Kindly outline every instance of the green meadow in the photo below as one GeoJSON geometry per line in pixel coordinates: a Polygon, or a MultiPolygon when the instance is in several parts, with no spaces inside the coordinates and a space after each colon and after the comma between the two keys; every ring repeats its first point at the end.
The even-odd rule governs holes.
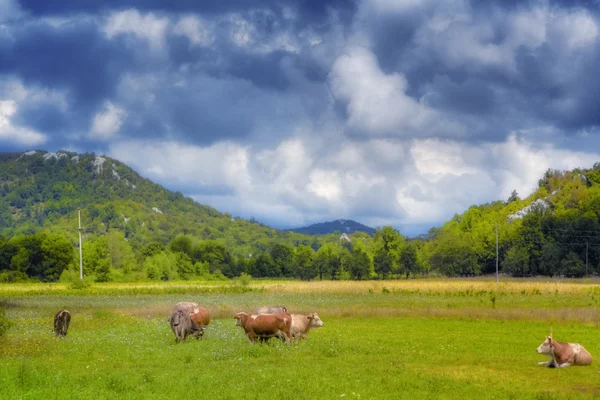
{"type": "Polygon", "coordinates": [[[0,297],[5,303],[12,326],[0,340],[0,399],[104,399],[137,399],[201,397],[261,399],[266,398],[317,399],[361,398],[366,399],[473,399],[537,399],[600,398],[600,361],[589,367],[550,369],[536,365],[547,358],[534,352],[552,327],[556,340],[582,343],[595,357],[600,357],[599,306],[600,286],[591,281],[512,281],[499,283],[482,280],[446,280],[385,281],[381,282],[296,282],[262,281],[243,286],[227,283],[181,282],[162,285],[105,284],[77,290],[58,285],[0,285],[0,297]],[[308,339],[290,347],[274,340],[264,345],[250,345],[241,329],[234,324],[233,313],[251,310],[265,304],[286,305],[291,312],[318,312],[326,326],[310,332],[308,339]],[[185,300],[198,302],[209,309],[213,317],[204,339],[176,344],[167,320],[174,303],[185,300]],[[55,338],[52,329],[53,314],[64,307],[73,314],[67,338],[55,338]]]}

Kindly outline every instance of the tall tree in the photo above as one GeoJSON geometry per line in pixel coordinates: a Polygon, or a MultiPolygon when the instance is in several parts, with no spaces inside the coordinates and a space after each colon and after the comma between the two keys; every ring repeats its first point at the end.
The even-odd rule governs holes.
{"type": "Polygon", "coordinates": [[[298,277],[303,280],[310,280],[314,279],[317,275],[317,271],[312,261],[314,252],[311,248],[305,245],[299,245],[295,251],[294,263],[296,272],[298,277]]]}

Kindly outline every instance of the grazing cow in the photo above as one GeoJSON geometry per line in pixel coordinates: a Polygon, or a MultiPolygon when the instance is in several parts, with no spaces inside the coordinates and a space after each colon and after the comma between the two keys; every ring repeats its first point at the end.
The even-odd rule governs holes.
{"type": "Polygon", "coordinates": [[[592,356],[584,347],[576,343],[566,343],[553,340],[551,336],[547,336],[545,340],[537,349],[537,353],[548,355],[551,359],[547,362],[539,362],[538,365],[544,365],[551,368],[559,367],[560,368],[572,365],[590,365],[592,362],[592,356]]]}
{"type": "Polygon", "coordinates": [[[55,314],[54,321],[54,333],[58,336],[66,336],[70,322],[71,318],[70,312],[67,310],[61,310],[55,314]]]}
{"type": "Polygon", "coordinates": [[[259,308],[256,312],[256,314],[269,314],[286,313],[288,312],[286,307],[284,306],[266,306],[259,308]]]}
{"type": "Polygon", "coordinates": [[[268,338],[282,334],[286,343],[291,344],[291,324],[292,320],[291,315],[287,313],[250,315],[243,312],[239,313],[235,314],[236,326],[239,326],[243,328],[251,344],[254,343],[257,337],[262,342],[266,338],[268,338]]]}
{"type": "Polygon", "coordinates": [[[170,325],[172,330],[175,336],[176,343],[186,340],[188,335],[193,334],[199,334],[200,328],[190,317],[190,314],[181,310],[177,310],[172,313],[170,320],[170,325]]]}
{"type": "Polygon", "coordinates": [[[311,328],[318,328],[324,326],[324,323],[319,317],[316,313],[306,315],[298,314],[292,314],[292,318],[291,335],[295,340],[296,344],[301,339],[305,339],[307,335],[311,328]]]}
{"type": "Polygon", "coordinates": [[[194,336],[198,339],[202,338],[204,333],[204,328],[209,324],[210,320],[210,316],[209,312],[206,308],[200,307],[197,303],[193,302],[178,302],[174,308],[173,313],[181,311],[195,322],[198,326],[199,330],[194,332],[194,336]]]}

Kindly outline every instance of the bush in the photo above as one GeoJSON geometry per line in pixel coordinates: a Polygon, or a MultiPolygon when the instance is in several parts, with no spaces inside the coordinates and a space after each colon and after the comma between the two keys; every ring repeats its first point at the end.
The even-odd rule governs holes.
{"type": "Polygon", "coordinates": [[[246,287],[250,284],[252,280],[252,276],[244,272],[238,277],[234,278],[234,281],[233,279],[234,284],[238,285],[238,284],[244,287],[246,287]]]}
{"type": "Polygon", "coordinates": [[[29,280],[29,277],[24,273],[20,271],[4,271],[0,273],[0,283],[8,283],[25,282],[29,280]]]}
{"type": "Polygon", "coordinates": [[[81,289],[85,289],[91,287],[91,282],[89,279],[85,278],[82,280],[78,278],[77,279],[70,282],[69,287],[71,289],[79,290],[81,289]]]}

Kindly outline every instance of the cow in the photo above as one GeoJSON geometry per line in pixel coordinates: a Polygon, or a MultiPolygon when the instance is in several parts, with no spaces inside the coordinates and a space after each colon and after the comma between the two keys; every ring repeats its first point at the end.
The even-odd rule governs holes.
{"type": "Polygon", "coordinates": [[[315,312],[307,315],[297,314],[292,314],[291,336],[295,339],[295,344],[301,339],[305,339],[307,335],[311,328],[316,328],[323,327],[324,323],[315,312]]]}
{"type": "Polygon", "coordinates": [[[197,325],[199,329],[194,332],[194,336],[198,339],[202,338],[204,334],[205,327],[209,324],[210,320],[210,313],[206,308],[200,307],[197,303],[193,302],[178,302],[174,308],[173,313],[181,311],[191,319],[197,325]]]}
{"type": "Polygon", "coordinates": [[[238,312],[234,317],[236,320],[236,326],[239,326],[243,328],[247,336],[250,343],[254,343],[257,337],[261,342],[268,338],[276,336],[280,333],[284,338],[285,342],[289,345],[291,342],[291,326],[292,320],[291,315],[287,313],[250,315],[243,312],[238,312]]]}
{"type": "Polygon", "coordinates": [[[71,313],[67,310],[61,310],[55,314],[54,321],[54,332],[56,336],[62,336],[62,337],[66,336],[69,326],[71,318],[71,313]]]}
{"type": "Polygon", "coordinates": [[[199,326],[199,331],[197,336],[196,334],[196,338],[202,338],[204,334],[204,330],[206,326],[210,323],[210,314],[207,309],[203,307],[199,307],[194,313],[190,314],[190,319],[199,326]]]}
{"type": "Polygon", "coordinates": [[[175,339],[176,343],[186,340],[188,335],[193,334],[199,334],[200,328],[190,317],[190,313],[180,310],[174,310],[171,316],[170,321],[170,325],[172,330],[175,335],[175,339]]]}
{"type": "Polygon", "coordinates": [[[549,362],[538,362],[538,365],[544,365],[551,368],[558,368],[567,367],[573,365],[579,365],[583,366],[592,364],[592,356],[584,347],[576,343],[566,343],[553,340],[551,336],[547,336],[544,341],[537,349],[537,354],[544,354],[550,357],[549,362]]]}
{"type": "Polygon", "coordinates": [[[256,312],[257,316],[259,314],[269,314],[286,313],[288,312],[286,307],[284,306],[266,306],[259,308],[256,312]]]}

